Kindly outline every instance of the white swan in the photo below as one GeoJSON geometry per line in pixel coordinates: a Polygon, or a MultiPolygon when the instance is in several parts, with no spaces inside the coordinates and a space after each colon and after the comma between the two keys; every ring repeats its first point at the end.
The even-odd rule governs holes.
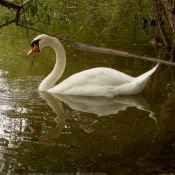
{"type": "Polygon", "coordinates": [[[40,51],[43,47],[49,46],[53,48],[56,53],[56,62],[54,68],[50,74],[43,80],[39,86],[39,91],[46,91],[50,93],[54,93],[71,95],[92,96],[98,96],[113,97],[117,95],[126,95],[137,94],[141,92],[145,86],[149,79],[152,74],[154,73],[158,66],[158,64],[152,69],[138,77],[135,78],[113,69],[100,67],[87,70],[75,74],[71,76],[59,84],[55,85],[56,81],[60,78],[64,71],[66,63],[66,56],[65,51],[62,45],[57,38],[43,34],[42,34],[33,39],[32,44],[31,42],[32,49],[26,54],[29,55],[36,51],[40,51]]]}

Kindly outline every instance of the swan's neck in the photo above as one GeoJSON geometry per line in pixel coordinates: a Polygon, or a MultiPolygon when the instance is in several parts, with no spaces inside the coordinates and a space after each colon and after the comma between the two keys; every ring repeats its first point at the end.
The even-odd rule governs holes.
{"type": "Polygon", "coordinates": [[[54,67],[52,71],[41,83],[39,87],[39,90],[42,91],[46,91],[54,86],[56,82],[62,75],[64,71],[66,63],[66,56],[65,51],[61,43],[55,38],[54,41],[51,42],[50,47],[52,47],[54,50],[56,54],[56,62],[54,67]]]}

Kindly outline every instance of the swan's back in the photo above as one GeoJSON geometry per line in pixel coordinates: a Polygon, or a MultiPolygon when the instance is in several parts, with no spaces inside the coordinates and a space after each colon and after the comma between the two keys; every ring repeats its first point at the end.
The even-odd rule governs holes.
{"type": "Polygon", "coordinates": [[[136,94],[140,92],[145,86],[151,75],[156,69],[158,65],[156,67],[142,75],[136,78],[134,78],[126,74],[113,69],[107,68],[96,68],[83,71],[79,73],[73,75],[54,87],[48,90],[48,92],[52,93],[56,93],[74,95],[95,96],[101,96],[112,97],[116,95],[125,95],[136,94]]]}

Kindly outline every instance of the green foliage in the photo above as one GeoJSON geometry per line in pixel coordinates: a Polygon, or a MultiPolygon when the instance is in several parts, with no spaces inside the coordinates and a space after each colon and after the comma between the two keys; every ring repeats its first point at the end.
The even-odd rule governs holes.
{"type": "MultiPolygon", "coordinates": [[[[94,39],[95,41],[101,38],[104,40],[109,36],[111,30],[119,28],[123,23],[128,23],[128,22],[132,25],[133,22],[139,24],[140,24],[142,15],[148,17],[152,16],[151,5],[148,0],[141,0],[137,1],[133,0],[118,0],[120,1],[112,0],[98,0],[94,1],[88,0],[83,1],[77,0],[74,1],[70,0],[63,0],[57,1],[55,0],[51,2],[47,0],[42,0],[38,1],[32,0],[25,5],[21,11],[21,17],[20,15],[19,25],[27,28],[31,28],[40,32],[59,36],[63,36],[72,39],[76,36],[82,38],[86,38],[88,33],[88,39],[94,39]]],[[[15,19],[16,14],[16,10],[9,9],[0,7],[2,8],[0,23],[1,26],[4,23],[8,24],[11,19],[15,19]]],[[[15,0],[14,3],[20,4],[25,1],[19,0],[15,0]]]]}

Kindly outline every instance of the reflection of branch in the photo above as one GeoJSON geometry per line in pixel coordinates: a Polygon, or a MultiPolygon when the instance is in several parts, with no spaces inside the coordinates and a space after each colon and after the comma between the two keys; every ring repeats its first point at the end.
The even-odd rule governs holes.
{"type": "Polygon", "coordinates": [[[17,26],[19,21],[19,20],[22,13],[21,12],[21,11],[27,3],[31,1],[32,0],[27,0],[23,3],[20,5],[14,3],[4,0],[0,0],[0,4],[3,5],[3,6],[8,8],[11,9],[11,8],[16,10],[16,14],[15,19],[11,20],[12,21],[7,21],[7,22],[1,25],[0,24],[0,28],[1,28],[10,24],[15,23],[16,23],[17,26]]]}

